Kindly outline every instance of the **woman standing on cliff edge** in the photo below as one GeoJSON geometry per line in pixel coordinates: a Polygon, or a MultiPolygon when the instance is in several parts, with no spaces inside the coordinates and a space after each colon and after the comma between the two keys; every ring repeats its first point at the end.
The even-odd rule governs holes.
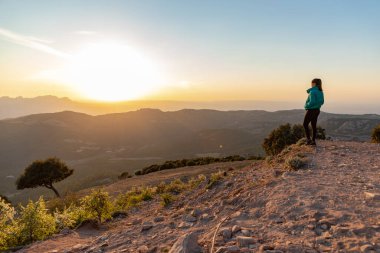
{"type": "Polygon", "coordinates": [[[321,107],[324,103],[324,96],[322,87],[322,83],[321,79],[316,78],[312,80],[311,85],[312,87],[307,90],[308,95],[309,94],[304,107],[306,111],[303,124],[304,127],[308,145],[316,145],[315,141],[317,134],[317,122],[321,107]],[[310,137],[310,131],[309,126],[310,122],[312,127],[312,140],[310,137]]]}

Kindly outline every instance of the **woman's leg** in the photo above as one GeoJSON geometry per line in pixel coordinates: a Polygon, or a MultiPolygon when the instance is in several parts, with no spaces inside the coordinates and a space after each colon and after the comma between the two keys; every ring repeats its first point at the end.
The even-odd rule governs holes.
{"type": "Polygon", "coordinates": [[[316,109],[315,111],[314,109],[312,115],[311,120],[311,124],[313,133],[312,137],[312,141],[315,142],[317,135],[317,122],[320,111],[321,110],[316,109]]]}
{"type": "Polygon", "coordinates": [[[303,126],[305,131],[306,137],[309,142],[310,139],[310,135],[309,124],[311,121],[311,112],[310,110],[306,110],[306,113],[304,119],[303,126]]]}

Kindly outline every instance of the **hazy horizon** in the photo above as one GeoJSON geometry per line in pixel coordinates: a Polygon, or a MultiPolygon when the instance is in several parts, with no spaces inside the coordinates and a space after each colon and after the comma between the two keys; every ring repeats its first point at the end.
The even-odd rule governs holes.
{"type": "MultiPolygon", "coordinates": [[[[114,102],[102,102],[89,100],[85,101],[76,100],[68,97],[59,97],[52,95],[40,95],[42,96],[31,97],[17,96],[19,97],[0,96],[0,104],[2,107],[0,111],[0,119],[12,117],[24,116],[30,114],[50,112],[58,112],[68,110],[85,113],[92,115],[99,115],[111,113],[116,113],[139,110],[145,108],[159,109],[163,111],[175,111],[185,109],[208,109],[224,111],[245,110],[262,110],[270,112],[285,110],[303,110],[303,101],[298,101],[294,102],[290,101],[276,101],[254,100],[216,100],[210,101],[162,100],[134,100],[114,102]],[[45,109],[48,104],[51,106],[45,109]]],[[[380,107],[375,105],[367,104],[356,105],[354,104],[339,104],[337,105],[331,104],[322,109],[323,112],[342,114],[376,114],[380,115],[380,107]]]]}
{"type": "Polygon", "coordinates": [[[357,113],[378,113],[380,84],[377,72],[380,67],[380,36],[377,31],[380,24],[378,13],[380,2],[376,1],[250,1],[242,2],[218,1],[167,2],[163,1],[94,1],[90,3],[71,1],[60,3],[45,0],[33,1],[16,1],[2,0],[0,4],[1,15],[0,20],[0,67],[2,74],[0,78],[0,96],[20,96],[31,97],[49,94],[60,97],[69,97],[77,101],[169,100],[202,102],[207,101],[277,101],[296,108],[302,108],[311,79],[319,76],[323,80],[326,102],[323,110],[334,112],[357,113]]]}

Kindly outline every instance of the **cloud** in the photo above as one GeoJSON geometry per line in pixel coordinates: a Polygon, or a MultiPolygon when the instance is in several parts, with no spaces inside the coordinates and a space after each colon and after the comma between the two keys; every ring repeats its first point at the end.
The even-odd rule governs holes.
{"type": "Polygon", "coordinates": [[[84,30],[78,30],[80,31],[75,31],[74,33],[82,35],[93,35],[98,33],[94,31],[84,30]]]}
{"type": "Polygon", "coordinates": [[[4,29],[0,27],[0,38],[2,38],[10,42],[27,47],[40,51],[63,58],[68,58],[71,56],[54,48],[48,45],[46,45],[51,43],[53,42],[48,40],[37,38],[35,37],[22,35],[6,29],[4,29]]]}

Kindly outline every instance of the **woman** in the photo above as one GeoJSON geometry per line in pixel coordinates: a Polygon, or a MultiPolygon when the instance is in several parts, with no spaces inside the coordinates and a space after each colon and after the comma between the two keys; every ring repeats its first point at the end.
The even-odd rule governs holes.
{"type": "Polygon", "coordinates": [[[317,120],[320,113],[320,109],[324,102],[324,96],[322,88],[322,80],[317,78],[312,80],[311,84],[311,88],[307,90],[308,95],[309,94],[304,107],[306,110],[306,112],[303,125],[305,130],[308,145],[316,145],[315,141],[317,133],[317,120]],[[312,127],[312,139],[310,139],[310,131],[309,126],[310,122],[312,127]]]}

